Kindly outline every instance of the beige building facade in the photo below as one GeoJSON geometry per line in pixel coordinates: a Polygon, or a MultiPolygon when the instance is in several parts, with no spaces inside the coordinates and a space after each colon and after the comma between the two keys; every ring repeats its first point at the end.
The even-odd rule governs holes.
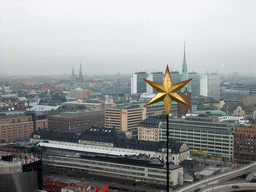
{"type": "Polygon", "coordinates": [[[138,140],[151,141],[159,142],[159,130],[160,126],[162,123],[161,121],[155,118],[147,118],[140,123],[138,127],[138,140]]]}
{"type": "Polygon", "coordinates": [[[139,105],[117,105],[116,107],[112,109],[108,108],[105,109],[105,128],[111,128],[115,127],[118,130],[126,132],[132,132],[133,136],[137,135],[138,128],[138,124],[143,120],[146,119],[146,108],[142,107],[139,107],[139,105]]]}

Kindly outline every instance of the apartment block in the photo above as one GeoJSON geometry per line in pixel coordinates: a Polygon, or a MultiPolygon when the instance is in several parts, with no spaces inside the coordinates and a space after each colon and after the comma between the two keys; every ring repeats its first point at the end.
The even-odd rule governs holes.
{"type": "Polygon", "coordinates": [[[210,97],[211,97],[216,100],[214,101],[219,101],[220,99],[220,75],[218,74],[212,73],[214,74],[210,74],[202,75],[200,81],[200,95],[210,97]]]}

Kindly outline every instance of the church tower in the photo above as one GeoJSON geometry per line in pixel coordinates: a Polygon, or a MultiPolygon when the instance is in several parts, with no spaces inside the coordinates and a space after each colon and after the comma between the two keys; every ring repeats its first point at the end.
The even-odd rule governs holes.
{"type": "MultiPolygon", "coordinates": [[[[187,84],[181,89],[180,96],[184,99],[191,105],[191,86],[190,82],[187,84]]],[[[178,116],[183,116],[190,112],[192,112],[192,108],[188,106],[178,103],[178,116]]],[[[184,55],[182,69],[182,74],[181,81],[184,81],[188,79],[187,71],[187,67],[185,51],[185,42],[184,45],[184,55]]]]}
{"type": "Polygon", "coordinates": [[[81,82],[83,82],[84,81],[82,73],[82,69],[81,62],[80,60],[80,64],[79,75],[79,79],[77,79],[81,82]]]}
{"type": "MultiPolygon", "coordinates": [[[[187,70],[186,56],[185,53],[185,42],[184,44],[184,54],[183,61],[182,70],[182,74],[181,81],[184,81],[188,79],[187,70]]],[[[189,92],[191,92],[191,86],[190,82],[184,86],[181,90],[181,92],[184,92],[186,90],[189,92]]]]}
{"type": "Polygon", "coordinates": [[[74,73],[74,68],[72,68],[72,73],[70,77],[70,78],[71,81],[75,81],[77,79],[77,75],[74,73]]]}

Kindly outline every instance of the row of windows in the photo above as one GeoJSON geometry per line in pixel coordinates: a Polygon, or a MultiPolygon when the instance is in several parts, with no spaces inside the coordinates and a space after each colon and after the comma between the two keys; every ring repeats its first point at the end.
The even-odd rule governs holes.
{"type": "Polygon", "coordinates": [[[166,174],[166,171],[162,170],[152,169],[148,169],[148,172],[161,173],[166,174]]]}
{"type": "Polygon", "coordinates": [[[170,133],[174,134],[189,135],[190,137],[191,138],[197,136],[209,137],[214,138],[212,137],[219,138],[224,138],[228,139],[230,137],[228,136],[224,136],[220,134],[219,136],[219,134],[215,135],[201,134],[195,134],[192,132],[178,132],[172,131],[174,132],[170,131],[170,133]]]}
{"type": "Polygon", "coordinates": [[[230,134],[226,132],[212,131],[206,131],[200,130],[186,129],[179,129],[175,128],[169,131],[187,132],[191,132],[205,134],[213,134],[224,135],[228,135],[230,134]]]}
{"type": "Polygon", "coordinates": [[[83,167],[92,169],[105,171],[117,173],[121,173],[133,175],[140,176],[145,176],[145,174],[143,173],[134,172],[121,170],[119,169],[113,169],[98,167],[84,165],[78,164],[72,164],[66,163],[60,162],[62,163],[56,162],[53,163],[56,164],[70,166],[83,167]]]}
{"type": "Polygon", "coordinates": [[[85,163],[99,165],[111,167],[116,167],[120,168],[129,169],[141,171],[145,171],[145,169],[143,168],[130,166],[122,165],[113,164],[101,162],[94,161],[90,161],[75,159],[68,158],[56,157],[49,157],[49,159],[56,160],[68,161],[81,163],[85,163]]]}
{"type": "Polygon", "coordinates": [[[166,179],[166,176],[162,176],[156,175],[148,174],[148,177],[160,178],[161,179],[166,179]]]}

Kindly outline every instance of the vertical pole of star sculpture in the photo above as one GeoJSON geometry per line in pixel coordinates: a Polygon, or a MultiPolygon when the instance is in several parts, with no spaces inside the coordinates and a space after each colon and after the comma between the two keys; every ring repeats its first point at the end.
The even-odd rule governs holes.
{"type": "Polygon", "coordinates": [[[167,122],[166,120],[167,124],[166,126],[167,128],[166,132],[167,140],[167,151],[166,166],[167,167],[166,170],[167,168],[166,172],[167,176],[166,174],[167,186],[167,192],[169,192],[169,114],[166,114],[166,118],[167,122]]]}
{"type": "Polygon", "coordinates": [[[144,79],[146,82],[158,92],[151,100],[144,105],[144,107],[158,102],[163,101],[163,102],[165,109],[167,121],[166,120],[167,125],[166,126],[167,146],[167,150],[166,155],[167,153],[166,162],[166,182],[167,192],[169,192],[169,114],[171,107],[172,101],[173,101],[184,104],[191,107],[191,105],[184,100],[178,93],[188,82],[192,80],[192,79],[187,80],[174,84],[172,84],[172,83],[169,70],[168,65],[167,65],[165,74],[163,84],[161,84],[148,80],[144,79]]]}

